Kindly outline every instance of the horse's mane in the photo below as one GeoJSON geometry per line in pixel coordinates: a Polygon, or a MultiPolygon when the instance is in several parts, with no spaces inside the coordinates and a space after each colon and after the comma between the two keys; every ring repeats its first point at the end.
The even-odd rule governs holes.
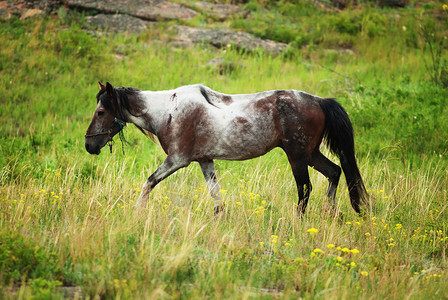
{"type": "MultiPolygon", "coordinates": [[[[106,88],[101,89],[97,96],[97,102],[101,101],[102,105],[113,113],[115,117],[123,121],[127,122],[126,117],[126,112],[130,114],[135,117],[139,117],[143,115],[143,108],[139,106],[132,108],[130,104],[129,98],[136,97],[134,98],[139,99],[139,95],[138,95],[141,90],[136,88],[130,87],[121,87],[119,88],[114,88],[115,93],[115,97],[100,97],[106,92],[106,88]]],[[[143,134],[149,137],[152,141],[156,143],[155,135],[146,130],[135,124],[134,124],[143,134]]],[[[137,104],[140,101],[136,101],[137,104]]]]}

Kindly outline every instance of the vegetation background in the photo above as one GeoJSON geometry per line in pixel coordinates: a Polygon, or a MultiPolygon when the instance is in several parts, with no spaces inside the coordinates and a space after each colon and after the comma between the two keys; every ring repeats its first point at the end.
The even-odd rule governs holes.
{"type": "Polygon", "coordinates": [[[403,7],[387,7],[371,1],[344,2],[344,8],[335,8],[331,2],[258,0],[240,4],[250,14],[222,22],[200,15],[186,24],[205,27],[225,27],[250,32],[260,37],[288,43],[288,48],[282,55],[272,56],[261,51],[243,52],[230,45],[222,50],[203,45],[187,49],[172,48],[164,22],[139,35],[95,33],[85,30],[85,13],[60,9],[56,15],[21,20],[14,18],[0,21],[0,291],[2,298],[56,299],[65,297],[82,298],[297,298],[440,299],[448,297],[447,262],[448,227],[447,192],[448,92],[448,5],[438,1],[407,1],[403,7]],[[97,80],[148,90],[171,89],[184,84],[201,83],[224,93],[248,93],[273,89],[298,89],[325,97],[336,97],[348,111],[354,126],[357,157],[365,183],[375,202],[373,214],[362,220],[352,211],[343,179],[337,198],[344,220],[332,218],[325,209],[326,178],[310,170],[314,189],[304,218],[297,217],[295,184],[284,154],[278,149],[260,158],[243,162],[217,162],[217,171],[227,208],[225,215],[217,218],[198,165],[192,164],[161,183],[151,195],[148,208],[137,214],[131,209],[146,178],[165,158],[164,152],[131,126],[125,130],[126,139],[133,145],[122,148],[118,141],[112,154],[105,151],[99,156],[88,155],[84,148],[84,134],[96,107],[97,80]],[[206,63],[215,57],[232,62],[232,68],[219,69],[206,63]]]}

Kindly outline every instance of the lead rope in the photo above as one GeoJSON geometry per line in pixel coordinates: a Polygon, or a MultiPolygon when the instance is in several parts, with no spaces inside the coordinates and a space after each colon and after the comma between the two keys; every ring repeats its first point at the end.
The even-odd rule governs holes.
{"type": "MultiPolygon", "coordinates": [[[[115,122],[120,126],[119,137],[122,144],[122,148],[123,156],[125,153],[124,148],[124,144],[127,143],[130,147],[131,145],[125,138],[123,130],[127,123],[119,119],[115,118],[115,122]]],[[[110,148],[112,147],[111,145],[110,148]]]]}
{"type": "MultiPolygon", "coordinates": [[[[131,146],[131,145],[125,138],[123,130],[126,125],[127,124],[123,121],[117,118],[115,118],[115,122],[119,125],[120,129],[118,133],[119,133],[119,137],[122,144],[122,149],[123,155],[125,154],[124,147],[124,145],[125,143],[131,146]]],[[[114,143],[113,139],[114,138],[110,137],[108,142],[109,150],[110,148],[110,152],[112,155],[112,150],[114,143]]]]}

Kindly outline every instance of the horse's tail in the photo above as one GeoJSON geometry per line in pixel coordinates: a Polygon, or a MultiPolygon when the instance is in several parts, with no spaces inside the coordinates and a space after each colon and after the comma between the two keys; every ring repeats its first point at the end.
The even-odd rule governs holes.
{"type": "Polygon", "coordinates": [[[359,171],[355,157],[353,129],[351,122],[345,109],[334,99],[318,99],[320,106],[325,116],[325,123],[324,136],[326,139],[326,143],[330,150],[338,156],[340,160],[342,168],[346,178],[351,204],[354,209],[357,213],[361,213],[360,205],[369,205],[368,195],[359,171]]]}

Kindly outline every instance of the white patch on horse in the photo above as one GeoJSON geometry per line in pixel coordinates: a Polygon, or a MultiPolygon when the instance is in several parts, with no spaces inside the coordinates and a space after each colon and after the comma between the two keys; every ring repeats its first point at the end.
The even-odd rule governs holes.
{"type": "Polygon", "coordinates": [[[177,110],[178,104],[178,98],[175,92],[170,98],[170,101],[174,103],[173,104],[170,111],[172,112],[176,110],[177,110]]]}

